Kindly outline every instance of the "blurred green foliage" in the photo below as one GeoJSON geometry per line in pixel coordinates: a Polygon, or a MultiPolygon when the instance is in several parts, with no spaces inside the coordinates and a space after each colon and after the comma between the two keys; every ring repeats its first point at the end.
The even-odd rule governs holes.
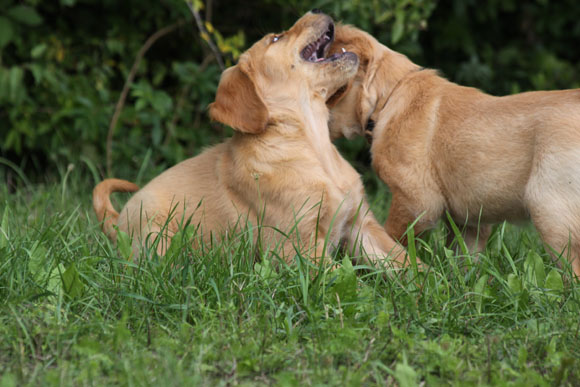
{"type": "Polygon", "coordinates": [[[424,65],[441,69],[448,78],[462,84],[474,86],[496,95],[501,95],[533,90],[579,88],[580,81],[580,3],[574,0],[551,1],[547,0],[491,0],[487,1],[467,0],[447,0],[440,2],[429,20],[429,31],[421,36],[420,40],[424,55],[424,65]]]}
{"type": "MultiPolygon", "coordinates": [[[[207,105],[213,100],[220,70],[196,26],[184,0],[141,1],[133,0],[0,0],[0,162],[0,179],[10,182],[8,164],[12,163],[35,180],[62,165],[84,161],[104,175],[107,133],[119,96],[139,51],[152,34],[176,23],[182,23],[175,30],[157,40],[143,56],[114,132],[112,153],[113,175],[130,178],[149,164],[159,170],[198,153],[203,147],[220,141],[230,133],[210,123],[206,113],[207,105]]],[[[234,63],[237,55],[265,33],[284,30],[309,9],[320,8],[337,19],[363,28],[392,48],[402,52],[421,65],[439,69],[451,80],[497,94],[504,94],[528,90],[580,87],[580,3],[570,0],[551,2],[544,0],[494,0],[483,2],[471,0],[255,0],[247,2],[226,0],[196,0],[209,32],[226,56],[226,64],[234,63]]],[[[351,143],[341,141],[343,152],[354,161],[365,162],[366,150],[362,141],[351,143]]]]}

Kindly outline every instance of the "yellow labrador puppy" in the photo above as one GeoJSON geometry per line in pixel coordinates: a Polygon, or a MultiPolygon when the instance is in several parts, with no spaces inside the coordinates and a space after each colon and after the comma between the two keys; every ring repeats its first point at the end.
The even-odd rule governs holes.
{"type": "MultiPolygon", "coordinates": [[[[361,248],[373,262],[387,258],[389,254],[400,265],[404,264],[405,251],[391,239],[369,211],[359,175],[339,154],[329,138],[327,99],[357,73],[358,57],[349,51],[326,57],[334,36],[334,23],[330,17],[318,12],[306,14],[287,32],[266,35],[241,56],[238,64],[226,70],[222,75],[214,102],[210,107],[210,117],[237,130],[232,138],[203,152],[198,156],[184,161],[161,174],[134,195],[119,215],[109,201],[110,192],[138,190],[133,184],[122,180],[108,179],[97,185],[93,194],[94,209],[109,237],[115,238],[115,227],[132,234],[143,244],[150,234],[157,235],[168,222],[165,238],[170,238],[183,221],[200,226],[205,240],[220,237],[246,223],[262,224],[261,234],[271,245],[279,245],[284,258],[289,261],[296,253],[295,246],[303,246],[307,254],[316,260],[327,256],[324,250],[326,237],[333,248],[344,242],[350,249],[361,248]],[[289,233],[288,239],[273,228],[289,233]]],[[[163,254],[166,245],[158,249],[163,254]]]]}
{"type": "Polygon", "coordinates": [[[544,241],[571,262],[575,274],[580,276],[580,90],[531,92],[501,97],[490,96],[476,89],[457,85],[439,76],[436,71],[424,69],[414,64],[403,55],[391,50],[366,33],[351,26],[338,26],[331,52],[345,49],[358,55],[360,62],[358,73],[348,86],[331,98],[330,128],[332,137],[371,134],[372,165],[382,180],[387,183],[393,195],[386,230],[393,237],[402,239],[409,224],[419,218],[415,226],[417,232],[432,227],[447,210],[455,222],[464,225],[465,241],[473,248],[482,249],[489,235],[491,224],[503,221],[518,221],[531,218],[544,241]]]}

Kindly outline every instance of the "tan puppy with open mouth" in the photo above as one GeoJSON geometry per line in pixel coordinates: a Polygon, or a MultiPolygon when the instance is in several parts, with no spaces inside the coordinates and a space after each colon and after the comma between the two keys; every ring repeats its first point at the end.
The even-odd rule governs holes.
{"type": "Polygon", "coordinates": [[[420,68],[403,55],[389,49],[367,33],[351,26],[338,26],[331,52],[345,49],[358,55],[360,62],[358,73],[348,86],[330,99],[331,113],[329,126],[333,137],[369,134],[373,126],[371,151],[373,168],[392,191],[392,202],[385,228],[390,235],[403,241],[407,226],[418,219],[414,231],[419,232],[432,227],[447,210],[455,222],[462,225],[466,243],[472,248],[482,249],[490,233],[491,224],[503,221],[518,221],[531,218],[546,244],[569,260],[576,275],[580,277],[580,90],[531,92],[501,97],[490,96],[476,89],[457,85],[439,76],[436,71],[420,68]]]}
{"type": "MultiPolygon", "coordinates": [[[[334,38],[334,23],[330,17],[318,12],[305,14],[290,30],[277,35],[269,34],[255,44],[241,56],[238,64],[223,72],[214,103],[210,105],[210,117],[237,130],[231,139],[175,166],[161,174],[134,195],[118,215],[108,197],[114,191],[133,191],[138,188],[127,181],[112,179],[103,181],[94,189],[93,200],[96,213],[106,233],[114,239],[116,232],[114,226],[137,237],[136,250],[150,236],[156,236],[168,222],[164,237],[170,239],[181,223],[199,224],[205,242],[239,229],[248,222],[262,225],[261,234],[270,247],[281,245],[280,254],[289,262],[295,254],[297,245],[315,261],[328,255],[324,248],[327,236],[330,249],[344,243],[353,251],[361,248],[372,262],[382,261],[390,254],[398,265],[404,265],[405,251],[391,239],[369,211],[360,177],[347,161],[343,159],[330,141],[326,100],[357,73],[358,57],[346,51],[326,58],[330,44],[334,38]]],[[[157,249],[162,253],[168,248],[165,244],[157,249]]]]}

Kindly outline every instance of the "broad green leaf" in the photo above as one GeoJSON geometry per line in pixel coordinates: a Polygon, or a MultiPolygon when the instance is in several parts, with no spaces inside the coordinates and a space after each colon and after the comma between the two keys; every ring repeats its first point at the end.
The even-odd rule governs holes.
{"type": "Polygon", "coordinates": [[[539,287],[543,286],[545,281],[545,275],[544,264],[539,254],[534,251],[530,251],[524,263],[524,272],[526,273],[526,277],[527,281],[539,287]]]}
{"type": "Polygon", "coordinates": [[[485,294],[485,289],[487,285],[487,281],[489,277],[489,275],[485,274],[480,277],[474,286],[473,290],[475,294],[476,305],[478,313],[481,313],[483,303],[485,294]]]}
{"type": "Polygon", "coordinates": [[[143,110],[147,105],[147,101],[144,99],[142,98],[138,98],[135,104],[135,109],[138,111],[143,110]]]}
{"type": "Polygon", "coordinates": [[[397,10],[394,24],[393,25],[391,35],[391,40],[393,44],[396,44],[402,37],[404,32],[404,28],[405,14],[403,10],[397,10]]]}
{"type": "Polygon", "coordinates": [[[0,225],[0,249],[7,247],[8,247],[9,242],[9,238],[8,219],[9,207],[6,205],[0,225]]]}
{"type": "Polygon", "coordinates": [[[342,264],[340,268],[336,270],[336,274],[338,275],[333,287],[334,292],[339,296],[341,302],[352,302],[356,300],[357,296],[357,279],[356,274],[351,262],[348,257],[343,259],[342,264]]]}
{"type": "Polygon", "coordinates": [[[11,103],[17,103],[21,102],[22,98],[24,97],[24,93],[25,87],[23,83],[24,72],[22,68],[15,66],[10,69],[9,76],[9,98],[11,103]]]}
{"type": "Polygon", "coordinates": [[[170,96],[166,92],[162,91],[156,91],[153,95],[152,101],[151,102],[154,109],[162,116],[164,116],[170,112],[173,106],[173,102],[170,96]]]}
{"type": "Polygon", "coordinates": [[[62,275],[62,281],[65,293],[71,297],[75,298],[80,296],[82,294],[84,286],[80,279],[75,263],[73,261],[69,266],[62,275]]]}
{"type": "Polygon", "coordinates": [[[417,374],[415,370],[407,364],[399,363],[395,366],[394,376],[398,383],[400,387],[412,387],[417,386],[417,374]]]}
{"type": "Polygon", "coordinates": [[[563,291],[564,287],[563,281],[561,276],[559,272],[554,269],[552,269],[546,277],[545,282],[545,287],[550,293],[551,297],[559,298],[563,291]]]}
{"type": "Polygon", "coordinates": [[[377,24],[381,24],[387,21],[393,17],[393,11],[392,9],[388,9],[383,12],[379,14],[376,18],[376,20],[377,24]]]}
{"type": "MultiPolygon", "coordinates": [[[[32,74],[35,82],[35,85],[39,85],[45,77],[47,72],[46,68],[42,65],[38,63],[29,63],[28,68],[32,74]]],[[[0,82],[1,84],[1,79],[0,82]]]]}
{"type": "Polygon", "coordinates": [[[449,260],[454,258],[455,254],[453,250],[446,248],[448,247],[443,246],[444,251],[446,259],[449,260]]]}
{"type": "Polygon", "coordinates": [[[47,252],[45,248],[37,242],[35,243],[28,253],[29,257],[28,264],[28,269],[31,276],[35,279],[39,280],[41,276],[47,275],[46,260],[47,252]]]}
{"type": "Polygon", "coordinates": [[[0,49],[4,47],[9,43],[12,41],[13,35],[14,34],[12,22],[7,18],[2,16],[0,16],[0,49]]]}
{"type": "Polygon", "coordinates": [[[28,26],[36,26],[42,23],[43,20],[39,13],[33,8],[29,6],[21,5],[16,5],[8,10],[6,13],[9,17],[18,22],[24,24],[28,26]]]}
{"type": "Polygon", "coordinates": [[[166,256],[171,257],[175,256],[181,252],[184,248],[188,247],[191,243],[196,231],[196,227],[189,225],[177,231],[171,239],[171,243],[167,251],[166,256]]]}
{"type": "Polygon", "coordinates": [[[124,45],[122,41],[118,39],[112,38],[110,38],[105,42],[107,49],[113,53],[122,55],[124,49],[124,45]]]}
{"type": "Polygon", "coordinates": [[[46,51],[47,47],[48,46],[44,43],[42,43],[35,46],[31,49],[31,57],[34,59],[36,59],[40,57],[46,51]]]}
{"type": "Polygon", "coordinates": [[[522,290],[522,285],[521,281],[518,276],[512,273],[508,275],[507,279],[507,283],[509,288],[511,292],[516,294],[521,292],[522,290]]]}
{"type": "Polygon", "coordinates": [[[255,272],[263,279],[267,281],[273,279],[277,277],[277,273],[275,269],[272,264],[270,259],[264,259],[260,262],[255,264],[254,267],[255,272]]]}
{"type": "Polygon", "coordinates": [[[65,273],[65,268],[63,264],[59,263],[60,264],[49,273],[49,277],[46,284],[46,290],[51,292],[57,294],[61,288],[63,284],[61,277],[61,273],[65,273]]]}
{"type": "Polygon", "coordinates": [[[10,149],[14,150],[18,153],[20,150],[20,137],[18,131],[15,129],[13,129],[9,131],[4,140],[4,144],[3,144],[6,149],[10,149]]]}
{"type": "Polygon", "coordinates": [[[563,282],[562,278],[560,274],[557,270],[553,269],[547,274],[545,281],[545,287],[550,290],[559,291],[559,292],[563,291],[563,282]]]}
{"type": "Polygon", "coordinates": [[[548,357],[550,357],[554,355],[557,351],[557,338],[554,336],[553,336],[550,341],[546,346],[545,344],[545,349],[548,357]]]}
{"type": "Polygon", "coordinates": [[[161,128],[161,123],[158,116],[154,116],[156,117],[152,117],[152,123],[153,127],[151,131],[151,139],[154,146],[159,146],[161,143],[163,137],[164,131],[162,127],[161,128]]]}
{"type": "Polygon", "coordinates": [[[210,33],[212,33],[216,30],[215,29],[211,23],[212,22],[206,21],[205,22],[205,26],[206,30],[210,33]]]}

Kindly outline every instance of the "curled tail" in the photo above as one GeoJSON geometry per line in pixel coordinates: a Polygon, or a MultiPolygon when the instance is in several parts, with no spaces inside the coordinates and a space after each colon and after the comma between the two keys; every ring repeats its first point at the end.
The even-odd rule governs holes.
{"type": "Polygon", "coordinates": [[[117,224],[119,213],[114,208],[110,200],[110,194],[114,192],[135,192],[139,190],[139,187],[135,184],[125,180],[117,179],[106,179],[95,186],[93,193],[93,207],[99,222],[101,223],[103,232],[112,240],[115,240],[116,236],[116,231],[113,226],[117,224]]]}

